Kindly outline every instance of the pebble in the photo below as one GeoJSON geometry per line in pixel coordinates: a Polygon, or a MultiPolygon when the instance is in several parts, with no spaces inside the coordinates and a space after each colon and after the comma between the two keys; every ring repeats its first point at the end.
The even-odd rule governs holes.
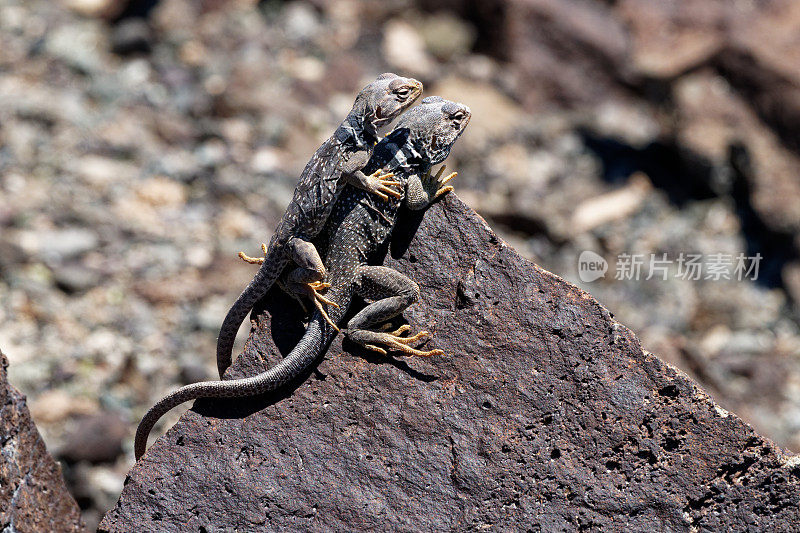
{"type": "Polygon", "coordinates": [[[144,18],[129,18],[119,22],[114,28],[111,37],[111,50],[115,53],[120,55],[143,54],[148,54],[151,50],[152,31],[149,24],[144,18]]]}
{"type": "Polygon", "coordinates": [[[75,257],[98,247],[99,240],[95,232],[90,229],[81,227],[71,227],[56,230],[24,231],[20,237],[20,245],[27,253],[58,262],[75,257]]]}
{"type": "Polygon", "coordinates": [[[100,283],[101,277],[99,273],[92,269],[87,268],[80,264],[74,264],[70,265],[63,265],[55,269],[53,275],[57,286],[62,290],[68,294],[72,294],[86,291],[96,286],[100,283]]]}

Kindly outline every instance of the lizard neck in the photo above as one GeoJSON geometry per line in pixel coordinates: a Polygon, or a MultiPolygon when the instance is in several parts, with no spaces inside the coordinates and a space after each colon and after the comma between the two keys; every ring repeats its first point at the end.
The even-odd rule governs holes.
{"type": "Polygon", "coordinates": [[[403,174],[412,174],[412,170],[425,172],[430,166],[429,158],[420,150],[415,141],[409,134],[408,129],[398,128],[382,140],[375,149],[375,159],[380,163],[382,168],[403,174]]]}
{"type": "Polygon", "coordinates": [[[371,150],[378,140],[376,127],[372,123],[374,113],[367,110],[365,105],[357,101],[350,113],[335,131],[334,135],[341,143],[357,149],[367,149],[371,150]]]}

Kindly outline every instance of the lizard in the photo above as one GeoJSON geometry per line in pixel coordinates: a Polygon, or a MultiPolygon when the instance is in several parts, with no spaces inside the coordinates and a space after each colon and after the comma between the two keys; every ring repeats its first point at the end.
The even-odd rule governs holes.
{"type": "MultiPolygon", "coordinates": [[[[418,356],[442,355],[442,350],[423,351],[408,346],[430,334],[425,331],[403,338],[411,326],[405,325],[394,331],[387,331],[381,326],[418,300],[420,293],[418,285],[405,275],[391,268],[369,264],[370,259],[379,252],[393,230],[401,203],[413,210],[423,210],[437,198],[454,188],[446,184],[456,173],[443,177],[444,166],[434,176],[431,167],[444,161],[471,118],[471,112],[466,106],[437,97],[428,97],[401,117],[395,129],[377,145],[366,170],[382,169],[393,173],[400,183],[401,195],[382,202],[373,195],[357,188],[348,188],[338,200],[317,241],[326,252],[330,286],[327,294],[338,306],[330,308],[330,318],[339,323],[345,315],[355,294],[371,302],[348,321],[344,333],[351,341],[384,354],[390,350],[418,356]]],[[[301,340],[281,362],[258,375],[240,379],[200,382],[184,386],[163,398],[146,413],[137,429],[134,448],[137,461],[145,453],[148,435],[158,419],[175,406],[191,399],[252,396],[274,390],[294,379],[321,357],[337,334],[337,330],[316,309],[301,340]]]]}
{"type": "MultiPolygon", "coordinates": [[[[265,294],[289,264],[294,262],[299,268],[294,270],[290,281],[300,285],[305,296],[309,296],[317,309],[332,324],[322,304],[332,302],[317,292],[328,287],[324,282],[326,274],[322,260],[311,241],[322,229],[338,196],[347,183],[368,191],[385,201],[398,193],[392,188],[398,182],[389,180],[393,175],[377,172],[367,175],[362,170],[369,159],[378,140],[377,133],[378,128],[392,121],[415,102],[422,92],[422,83],[415,79],[402,77],[391,73],[384,73],[360,91],[350,112],[331,136],[319,147],[302,172],[292,198],[267,247],[259,270],[228,311],[221,327],[217,343],[217,361],[220,378],[231,364],[233,344],[239,327],[256,302],[265,294]]],[[[251,259],[239,254],[244,260],[251,259]]]]}

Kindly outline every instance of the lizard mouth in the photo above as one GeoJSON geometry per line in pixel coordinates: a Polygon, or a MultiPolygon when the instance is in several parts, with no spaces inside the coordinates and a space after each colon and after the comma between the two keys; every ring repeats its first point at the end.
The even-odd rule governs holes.
{"type": "Polygon", "coordinates": [[[386,116],[382,107],[378,105],[375,111],[375,118],[374,123],[377,125],[382,125],[388,122],[392,119],[392,115],[386,116]]]}

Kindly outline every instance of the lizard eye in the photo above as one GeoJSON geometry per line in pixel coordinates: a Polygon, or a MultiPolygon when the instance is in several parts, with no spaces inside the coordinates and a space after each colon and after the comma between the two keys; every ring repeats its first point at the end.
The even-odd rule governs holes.
{"type": "Polygon", "coordinates": [[[408,95],[410,91],[411,90],[407,87],[401,87],[399,88],[394,90],[394,93],[400,97],[404,97],[408,95]]]}

